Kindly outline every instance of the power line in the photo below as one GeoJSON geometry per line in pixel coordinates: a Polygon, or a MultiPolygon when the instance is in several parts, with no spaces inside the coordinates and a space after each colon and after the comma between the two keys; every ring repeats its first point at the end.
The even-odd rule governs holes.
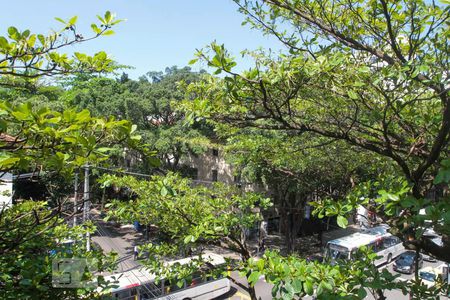
{"type": "Polygon", "coordinates": [[[154,176],[150,174],[139,173],[135,172],[126,171],[119,169],[112,169],[103,167],[95,166],[90,166],[93,168],[105,171],[109,171],[111,172],[124,174],[136,176],[149,177],[154,176]]]}

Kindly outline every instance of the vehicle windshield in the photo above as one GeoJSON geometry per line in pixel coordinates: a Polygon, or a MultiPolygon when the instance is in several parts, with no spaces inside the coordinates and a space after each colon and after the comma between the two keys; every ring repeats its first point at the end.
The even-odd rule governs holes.
{"type": "Polygon", "coordinates": [[[414,263],[414,257],[410,255],[404,255],[399,257],[396,263],[399,265],[410,265],[414,263]]]}
{"type": "Polygon", "coordinates": [[[420,272],[419,275],[419,277],[425,280],[433,282],[436,280],[436,275],[432,273],[428,272],[420,272]]]}
{"type": "Polygon", "coordinates": [[[349,253],[348,251],[345,251],[332,248],[329,248],[328,251],[328,258],[333,259],[331,260],[344,259],[348,259],[349,253]]]}

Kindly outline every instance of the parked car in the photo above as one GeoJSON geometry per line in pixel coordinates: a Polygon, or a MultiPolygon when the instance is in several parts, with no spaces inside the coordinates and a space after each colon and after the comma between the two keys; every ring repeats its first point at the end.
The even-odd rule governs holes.
{"type": "Polygon", "coordinates": [[[434,256],[426,254],[423,254],[423,260],[429,262],[437,262],[437,260],[434,256]]]}
{"type": "Polygon", "coordinates": [[[434,268],[430,266],[423,268],[419,270],[419,277],[422,281],[425,284],[429,287],[431,287],[435,285],[436,282],[440,277],[442,281],[443,280],[445,279],[443,274],[446,267],[446,266],[447,265],[443,264],[439,266],[434,268]]]}
{"type": "MultiPolygon", "coordinates": [[[[435,262],[437,261],[436,258],[431,255],[427,254],[423,254],[423,259],[426,261],[431,262],[435,262]]],[[[443,246],[442,237],[436,236],[435,237],[431,239],[431,240],[439,246],[443,246]]]]}
{"type": "MultiPolygon", "coordinates": [[[[399,255],[395,261],[393,265],[393,269],[398,272],[403,273],[412,274],[415,270],[415,262],[416,252],[412,251],[406,251],[399,255]]],[[[421,268],[423,264],[423,258],[420,254],[418,258],[419,262],[419,268],[421,268]]]]}

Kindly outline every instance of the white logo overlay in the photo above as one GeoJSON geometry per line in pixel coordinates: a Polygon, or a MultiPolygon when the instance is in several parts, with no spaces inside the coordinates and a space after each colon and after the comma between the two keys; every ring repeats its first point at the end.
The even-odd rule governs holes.
{"type": "Polygon", "coordinates": [[[92,275],[97,271],[98,260],[89,258],[60,258],[52,260],[52,286],[56,288],[94,288],[98,286],[96,276],[92,275]]]}

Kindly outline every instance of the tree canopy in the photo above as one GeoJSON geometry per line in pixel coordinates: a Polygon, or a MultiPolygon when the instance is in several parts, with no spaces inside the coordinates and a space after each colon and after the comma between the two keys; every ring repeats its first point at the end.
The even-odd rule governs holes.
{"type": "MultiPolygon", "coordinates": [[[[101,180],[104,184],[129,189],[131,193],[129,201],[114,201],[109,204],[109,217],[113,216],[124,222],[138,221],[145,225],[150,224],[157,227],[160,234],[168,239],[157,244],[150,242],[142,246],[141,250],[148,251],[149,255],[146,264],[152,273],[161,278],[169,280],[182,280],[191,276],[193,271],[192,266],[164,266],[164,259],[181,254],[186,255],[192,251],[202,253],[202,247],[213,246],[229,250],[241,256],[241,264],[245,266],[252,255],[252,251],[246,240],[246,232],[254,227],[262,218],[262,211],[271,206],[271,200],[255,193],[245,193],[235,187],[221,183],[216,183],[210,187],[195,185],[189,179],[170,173],[165,176],[153,176],[147,180],[141,180],[128,176],[121,177],[108,175],[103,176],[101,180]]],[[[225,272],[227,266],[221,266],[215,273],[225,272]]],[[[251,287],[248,292],[256,299],[255,290],[251,287]]],[[[243,266],[237,266],[238,271],[243,266]]]]}
{"type": "MultiPolygon", "coordinates": [[[[190,154],[199,154],[204,152],[209,144],[208,136],[212,135],[211,129],[200,123],[190,125],[185,121],[184,114],[180,111],[176,111],[175,105],[184,99],[183,91],[178,88],[179,83],[188,84],[200,80],[202,74],[191,71],[190,67],[179,68],[175,66],[166,69],[165,73],[159,72],[149,72],[137,81],[128,79],[88,78],[87,80],[75,78],[70,84],[70,89],[63,97],[65,101],[80,108],[87,109],[95,116],[110,115],[122,120],[128,120],[137,125],[137,132],[141,137],[141,143],[147,145],[149,149],[157,151],[157,156],[162,163],[161,168],[174,171],[182,168],[180,161],[190,154]]],[[[150,173],[150,167],[144,167],[150,173]]],[[[145,154],[140,156],[145,160],[145,154]]]]}
{"type": "MultiPolygon", "coordinates": [[[[235,1],[251,26],[276,37],[287,47],[288,52],[277,55],[263,51],[245,52],[255,60],[255,66],[240,74],[232,71],[236,63],[224,46],[214,43],[197,53],[198,59],[205,61],[219,73],[226,72],[225,78],[211,77],[204,82],[190,87],[194,100],[185,102],[188,109],[210,119],[236,126],[285,131],[292,135],[310,133],[332,140],[340,140],[379,156],[388,158],[401,172],[411,189],[401,197],[403,201],[410,201],[412,197],[421,203],[416,205],[429,210],[438,203],[447,207],[445,198],[421,201],[431,188],[441,161],[447,156],[450,122],[449,113],[448,34],[449,6],[423,1],[278,1],[235,1]]],[[[398,234],[413,247],[419,247],[447,261],[450,246],[446,241],[441,248],[422,235],[413,233],[420,223],[398,229],[398,234]]],[[[420,211],[394,197],[378,205],[378,213],[394,228],[404,220],[405,215],[417,215],[420,211]],[[400,207],[395,214],[385,215],[383,207],[391,202],[400,207]]],[[[427,216],[433,224],[438,225],[440,218],[431,215],[427,216]]],[[[436,226],[446,236],[447,232],[436,226]]]]}
{"type": "MultiPolygon", "coordinates": [[[[73,17],[67,21],[57,18],[64,25],[63,29],[53,32],[48,35],[32,34],[28,29],[22,32],[14,27],[8,28],[8,37],[0,36],[0,84],[2,88],[2,96],[6,96],[0,103],[0,171],[2,175],[7,171],[33,171],[70,176],[75,168],[88,164],[96,164],[106,159],[111,151],[111,146],[120,144],[127,147],[144,149],[136,142],[140,139],[134,132],[136,128],[131,122],[102,116],[92,117],[89,111],[63,105],[53,110],[45,100],[56,100],[63,91],[48,88],[46,97],[37,103],[32,101],[34,97],[46,89],[38,79],[47,76],[64,75],[82,72],[93,73],[112,71],[117,65],[102,51],[92,56],[76,52],[72,57],[61,52],[64,48],[114,33],[110,28],[120,22],[109,11],[103,16],[98,16],[100,24],[91,24],[94,36],[86,38],[77,31],[76,26],[77,17],[73,17]]],[[[78,299],[82,297],[93,298],[99,295],[95,288],[61,289],[52,287],[52,259],[74,255],[89,258],[96,258],[96,268],[101,271],[114,269],[114,255],[104,255],[100,250],[86,251],[85,243],[79,240],[80,235],[93,231],[93,226],[88,222],[80,226],[69,227],[62,216],[66,208],[67,198],[60,198],[52,204],[41,199],[24,199],[17,203],[0,207],[0,268],[3,272],[0,276],[0,297],[7,299],[19,298],[24,299],[53,298],[78,299]],[[76,241],[70,249],[64,249],[62,241],[70,239],[76,241]]]]}

